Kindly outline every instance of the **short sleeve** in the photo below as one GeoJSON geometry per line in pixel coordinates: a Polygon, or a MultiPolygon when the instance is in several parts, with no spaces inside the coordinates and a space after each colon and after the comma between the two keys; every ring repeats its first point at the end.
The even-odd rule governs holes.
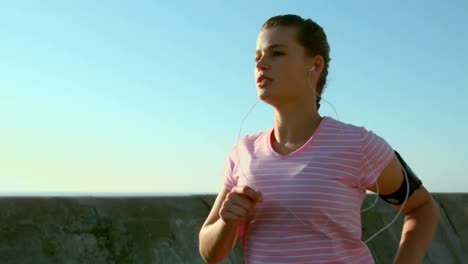
{"type": "Polygon", "coordinates": [[[223,179],[224,185],[227,189],[231,190],[233,187],[237,186],[237,180],[234,176],[234,173],[233,173],[235,166],[233,155],[235,148],[233,148],[225,160],[222,170],[221,175],[223,179]]]}
{"type": "Polygon", "coordinates": [[[361,134],[362,154],[361,167],[362,165],[362,176],[360,184],[364,189],[374,184],[377,179],[385,168],[389,163],[394,156],[394,150],[386,140],[371,131],[362,128],[361,134]]]}

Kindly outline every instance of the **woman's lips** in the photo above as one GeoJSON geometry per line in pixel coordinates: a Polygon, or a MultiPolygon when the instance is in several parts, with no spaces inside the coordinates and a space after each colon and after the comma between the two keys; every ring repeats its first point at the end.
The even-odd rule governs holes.
{"type": "Polygon", "coordinates": [[[259,88],[264,88],[268,86],[273,80],[270,78],[264,75],[260,75],[257,79],[257,84],[259,88]]]}

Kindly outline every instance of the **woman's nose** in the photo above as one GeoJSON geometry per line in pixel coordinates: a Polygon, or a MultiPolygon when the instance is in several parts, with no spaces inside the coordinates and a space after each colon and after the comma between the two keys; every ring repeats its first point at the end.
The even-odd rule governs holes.
{"type": "Polygon", "coordinates": [[[269,69],[269,64],[266,60],[264,56],[262,56],[262,57],[258,59],[256,63],[256,68],[259,70],[263,70],[261,71],[269,69]]]}

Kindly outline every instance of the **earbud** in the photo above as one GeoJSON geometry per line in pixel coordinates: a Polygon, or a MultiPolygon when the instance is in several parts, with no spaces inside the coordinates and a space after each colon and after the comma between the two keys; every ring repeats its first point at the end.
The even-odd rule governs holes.
{"type": "Polygon", "coordinates": [[[310,70],[311,71],[315,71],[315,66],[312,66],[310,70]]]}

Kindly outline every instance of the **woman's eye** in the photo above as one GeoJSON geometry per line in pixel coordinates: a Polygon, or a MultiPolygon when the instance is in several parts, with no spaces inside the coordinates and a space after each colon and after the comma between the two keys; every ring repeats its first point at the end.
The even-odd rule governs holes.
{"type": "Polygon", "coordinates": [[[275,56],[279,56],[284,55],[284,52],[276,51],[272,52],[272,55],[275,56]]]}
{"type": "MultiPolygon", "coordinates": [[[[270,56],[275,57],[284,55],[285,53],[281,51],[274,51],[270,53],[270,56]]],[[[256,56],[255,58],[255,62],[258,62],[261,58],[261,56],[256,56]]]]}

